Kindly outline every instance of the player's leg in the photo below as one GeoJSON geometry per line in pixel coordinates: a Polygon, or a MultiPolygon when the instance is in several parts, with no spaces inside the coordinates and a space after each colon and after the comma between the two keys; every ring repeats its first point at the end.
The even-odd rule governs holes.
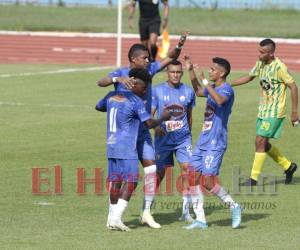
{"type": "MultiPolygon", "coordinates": [[[[293,176],[293,175],[297,168],[297,165],[286,158],[280,151],[277,147],[268,143],[266,146],[266,150],[265,150],[268,156],[269,156],[277,163],[282,167],[286,175],[286,178],[285,183],[287,184],[291,183],[293,176]]],[[[272,138],[278,139],[280,137],[284,121],[284,119],[273,119],[273,121],[272,138]]]]}
{"type": "Polygon", "coordinates": [[[155,61],[158,49],[157,45],[157,41],[158,37],[160,34],[160,26],[161,22],[160,19],[156,19],[152,21],[151,22],[149,25],[149,49],[152,61],[155,61]]]}
{"type": "Polygon", "coordinates": [[[188,171],[189,175],[189,185],[191,198],[193,206],[193,209],[196,216],[196,218],[191,225],[190,225],[184,228],[189,229],[197,229],[195,228],[206,229],[207,225],[203,206],[204,203],[204,199],[202,191],[200,188],[200,166],[202,163],[202,157],[201,152],[200,150],[196,148],[191,158],[190,162],[190,166],[188,171]]]}
{"type": "Polygon", "coordinates": [[[123,180],[122,179],[122,175],[117,165],[117,159],[113,159],[112,158],[108,159],[108,180],[110,184],[109,185],[109,203],[110,201],[109,207],[109,211],[107,219],[107,223],[106,225],[108,229],[118,229],[112,225],[111,226],[111,221],[114,216],[114,215],[120,195],[120,192],[123,180]]]}
{"type": "Polygon", "coordinates": [[[117,162],[119,169],[122,169],[122,174],[123,184],[121,189],[120,192],[119,198],[115,208],[113,212],[112,218],[110,222],[110,225],[122,231],[130,231],[130,230],[122,221],[122,217],[128,205],[128,203],[137,185],[139,175],[138,174],[138,160],[128,160],[118,159],[117,162]]]}
{"type": "Polygon", "coordinates": [[[138,156],[140,160],[144,170],[144,195],[143,210],[141,218],[141,223],[146,223],[152,228],[161,228],[160,224],[154,221],[150,211],[152,203],[154,199],[156,188],[157,178],[156,174],[157,168],[155,162],[155,156],[154,149],[151,136],[148,130],[143,130],[143,133],[140,133],[138,138],[137,145],[138,156]]]}
{"type": "Polygon", "coordinates": [[[240,226],[241,220],[241,208],[238,203],[235,202],[231,196],[219,183],[218,179],[219,171],[225,151],[203,151],[203,161],[201,165],[201,169],[202,176],[200,182],[200,186],[209,192],[219,197],[222,202],[226,204],[230,208],[232,217],[232,228],[236,228],[240,226]]]}
{"type": "Polygon", "coordinates": [[[149,21],[148,21],[144,19],[140,19],[139,22],[139,28],[140,40],[143,45],[147,48],[149,48],[149,37],[150,39],[149,32],[149,21]]]}
{"type": "Polygon", "coordinates": [[[182,214],[179,220],[182,220],[190,223],[194,221],[190,214],[189,209],[192,202],[191,200],[191,196],[189,190],[189,183],[188,174],[189,162],[192,155],[192,149],[191,140],[190,140],[186,143],[184,143],[176,148],[176,158],[179,163],[181,174],[182,197],[183,201],[182,208],[182,214]]]}

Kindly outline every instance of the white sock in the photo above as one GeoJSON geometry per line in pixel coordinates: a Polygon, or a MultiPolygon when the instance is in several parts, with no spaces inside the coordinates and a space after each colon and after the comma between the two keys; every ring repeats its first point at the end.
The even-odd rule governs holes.
{"type": "Polygon", "coordinates": [[[182,214],[189,214],[189,209],[191,201],[191,196],[188,190],[184,190],[182,196],[183,203],[182,206],[182,214]]]}
{"type": "Polygon", "coordinates": [[[145,167],[144,170],[145,175],[144,180],[144,211],[146,211],[150,212],[151,205],[154,199],[156,186],[156,165],[150,165],[152,166],[145,167]]]}
{"type": "Polygon", "coordinates": [[[234,201],[227,191],[221,186],[218,185],[213,188],[212,192],[216,195],[227,205],[231,208],[231,209],[236,207],[238,204],[234,202],[234,201]]]}
{"type": "Polygon", "coordinates": [[[128,201],[119,198],[118,201],[119,202],[115,205],[112,205],[112,213],[113,217],[117,219],[121,219],[124,212],[127,207],[128,203],[128,201]]]}
{"type": "Polygon", "coordinates": [[[196,220],[201,222],[206,223],[205,215],[203,205],[203,194],[201,190],[199,185],[195,186],[190,186],[190,190],[191,198],[193,206],[194,213],[196,214],[196,220]]]}

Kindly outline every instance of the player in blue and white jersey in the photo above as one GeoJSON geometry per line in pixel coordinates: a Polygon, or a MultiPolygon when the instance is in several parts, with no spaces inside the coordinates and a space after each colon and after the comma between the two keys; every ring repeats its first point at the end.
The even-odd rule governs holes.
{"type": "Polygon", "coordinates": [[[121,218],[127,206],[131,196],[137,185],[138,179],[138,155],[136,145],[140,123],[144,123],[146,127],[151,128],[157,126],[164,120],[170,118],[169,112],[164,112],[160,119],[156,120],[151,118],[150,114],[146,110],[142,98],[146,94],[147,88],[147,83],[151,79],[146,69],[133,69],[129,72],[129,76],[133,77],[136,83],[131,92],[117,91],[112,91],[96,104],[96,109],[103,112],[107,112],[107,147],[108,169],[108,179],[111,184],[110,193],[110,206],[107,224],[108,229],[118,229],[124,231],[129,231],[128,227],[124,225],[121,218]]]}
{"type": "MultiPolygon", "coordinates": [[[[112,72],[107,76],[98,81],[98,86],[105,87],[114,84],[115,90],[126,91],[130,91],[134,85],[134,80],[129,77],[128,74],[129,70],[135,68],[142,68],[147,69],[152,79],[155,74],[168,65],[171,61],[176,60],[179,56],[186,39],[188,33],[184,33],[180,38],[176,48],[171,51],[168,56],[160,61],[149,63],[149,51],[143,44],[135,44],[131,46],[128,53],[129,67],[120,68],[112,72]]],[[[159,228],[161,227],[159,223],[155,222],[150,212],[151,205],[155,195],[156,173],[155,154],[151,136],[149,130],[141,123],[137,144],[137,147],[139,159],[144,169],[144,187],[145,193],[142,217],[140,222],[148,224],[152,228],[159,228]]],[[[146,104],[146,109],[150,114],[151,110],[151,99],[152,97],[151,84],[152,84],[150,80],[145,100],[146,104]]]]}
{"type": "Polygon", "coordinates": [[[179,219],[185,221],[192,222],[193,220],[189,212],[189,206],[190,196],[188,193],[188,180],[187,176],[189,163],[192,152],[192,137],[191,133],[192,123],[192,110],[195,105],[195,95],[193,89],[181,82],[183,71],[181,62],[178,61],[174,61],[167,66],[168,81],[157,85],[152,89],[152,116],[156,114],[158,118],[166,110],[172,111],[173,115],[170,120],[163,122],[160,127],[155,128],[155,141],[154,141],[156,157],[157,171],[159,177],[158,186],[165,176],[165,168],[169,166],[174,166],[173,154],[175,154],[177,160],[181,168],[183,204],[182,215],[179,219]]]}
{"type": "Polygon", "coordinates": [[[232,228],[236,228],[240,226],[241,220],[241,207],[232,198],[224,188],[218,183],[217,178],[222,162],[223,157],[227,147],[227,125],[234,101],[234,91],[230,84],[226,82],[226,78],[231,69],[230,63],[225,59],[217,57],[212,59],[212,64],[209,71],[209,81],[205,79],[202,71],[199,76],[205,88],[200,85],[195,74],[190,58],[185,55],[186,68],[188,69],[191,81],[195,92],[198,97],[206,97],[207,99],[203,127],[198,140],[195,146],[192,157],[190,162],[191,166],[191,172],[195,171],[197,173],[191,176],[196,176],[195,181],[190,183],[191,187],[190,189],[192,198],[194,211],[197,217],[193,224],[186,227],[187,229],[202,228],[207,228],[207,225],[203,208],[203,195],[200,189],[200,184],[203,189],[219,197],[224,203],[230,207],[232,218],[232,228]],[[209,82],[210,80],[213,84],[211,86],[209,82]]]}

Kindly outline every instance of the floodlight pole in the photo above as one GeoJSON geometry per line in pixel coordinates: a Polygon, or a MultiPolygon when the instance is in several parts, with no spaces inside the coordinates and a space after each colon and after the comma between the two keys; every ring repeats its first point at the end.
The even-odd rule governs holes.
{"type": "Polygon", "coordinates": [[[119,67],[121,66],[121,43],[122,27],[122,0],[118,0],[118,19],[117,36],[117,63],[116,61],[117,67],[119,67]]]}

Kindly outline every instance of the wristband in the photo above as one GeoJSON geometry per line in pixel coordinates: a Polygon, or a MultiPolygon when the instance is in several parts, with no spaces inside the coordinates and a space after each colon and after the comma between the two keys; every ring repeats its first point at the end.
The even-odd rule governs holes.
{"type": "Polygon", "coordinates": [[[299,125],[299,120],[292,122],[293,126],[296,127],[299,125]]]}
{"type": "Polygon", "coordinates": [[[209,84],[208,80],[204,78],[202,81],[203,85],[206,86],[209,84]]]}
{"type": "Polygon", "coordinates": [[[112,81],[113,83],[117,83],[118,82],[117,78],[119,77],[112,77],[112,81]]]}

